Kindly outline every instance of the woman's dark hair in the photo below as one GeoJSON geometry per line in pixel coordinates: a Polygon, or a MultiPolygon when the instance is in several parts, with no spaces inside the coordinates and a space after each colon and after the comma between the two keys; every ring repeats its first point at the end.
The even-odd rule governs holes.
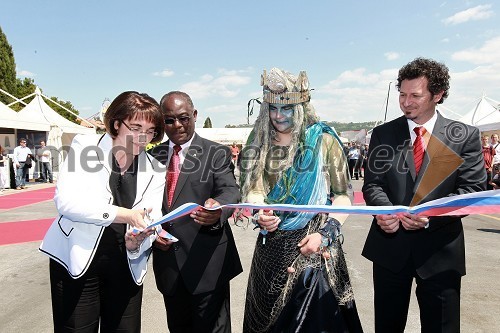
{"type": "Polygon", "coordinates": [[[441,104],[448,97],[448,93],[450,86],[449,81],[450,77],[447,66],[431,59],[419,57],[407,64],[399,70],[396,87],[399,89],[403,80],[411,80],[423,77],[427,78],[428,82],[428,90],[432,95],[436,95],[443,91],[443,95],[438,104],[441,104]]]}
{"type": "Polygon", "coordinates": [[[108,132],[112,137],[116,137],[118,135],[118,131],[114,126],[115,121],[119,121],[121,123],[126,120],[139,119],[143,119],[147,121],[151,121],[155,126],[155,130],[157,133],[152,139],[151,143],[156,143],[162,140],[164,133],[164,120],[158,103],[155,99],[144,93],[139,93],[135,91],[126,91],[117,96],[112,102],[104,114],[104,123],[108,132]]]}

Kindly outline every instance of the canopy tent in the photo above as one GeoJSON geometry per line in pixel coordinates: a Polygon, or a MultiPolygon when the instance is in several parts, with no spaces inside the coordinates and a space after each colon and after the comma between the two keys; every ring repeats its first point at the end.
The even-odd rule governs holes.
{"type": "Polygon", "coordinates": [[[252,128],[196,128],[196,133],[202,137],[207,139],[213,141],[226,145],[230,145],[236,142],[236,144],[245,145],[252,128]]]}
{"type": "Polygon", "coordinates": [[[0,127],[7,128],[16,128],[18,121],[18,119],[17,112],[13,110],[6,105],[1,102],[0,103],[0,127]]]}
{"type": "Polygon", "coordinates": [[[40,89],[36,87],[34,95],[36,97],[17,114],[24,127],[17,128],[28,128],[34,130],[48,132],[47,146],[52,147],[51,151],[53,160],[53,165],[57,167],[62,160],[62,147],[70,145],[73,138],[76,134],[96,134],[95,128],[91,128],[79,125],[65,118],[51,108],[42,97],[49,98],[42,95],[40,89]]]}
{"type": "Polygon", "coordinates": [[[459,121],[478,127],[481,132],[500,130],[500,103],[488,97],[483,96],[478,102],[472,110],[459,119],[459,121]]]}
{"type": "MultiPolygon", "coordinates": [[[[17,112],[13,110],[6,105],[0,102],[0,128],[15,128],[17,121],[17,112]]],[[[0,144],[5,151],[8,152],[13,151],[16,145],[16,140],[15,133],[10,131],[3,131],[0,134],[0,144]]]]}
{"type": "Polygon", "coordinates": [[[25,124],[31,124],[30,127],[36,127],[36,130],[43,131],[50,131],[55,126],[59,127],[63,133],[74,134],[95,134],[95,129],[79,125],[65,118],[52,109],[44,100],[38,86],[35,91],[35,98],[18,113],[19,119],[25,124]]]}
{"type": "MultiPolygon", "coordinates": [[[[49,99],[47,96],[43,95],[37,86],[34,93],[19,99],[9,95],[25,106],[21,111],[16,112],[4,105],[0,105],[0,127],[5,128],[10,128],[14,130],[14,134],[7,134],[16,138],[19,131],[35,131],[32,133],[43,132],[47,132],[41,136],[47,139],[47,146],[51,147],[51,151],[54,165],[53,166],[57,168],[62,159],[62,147],[70,145],[73,138],[76,134],[96,134],[95,126],[90,123],[91,128],[79,125],[65,118],[55,111],[45,102],[44,98],[49,99]],[[35,95],[32,101],[26,105],[23,100],[35,95]]],[[[54,101],[54,103],[70,112],[63,106],[54,101]]]]}

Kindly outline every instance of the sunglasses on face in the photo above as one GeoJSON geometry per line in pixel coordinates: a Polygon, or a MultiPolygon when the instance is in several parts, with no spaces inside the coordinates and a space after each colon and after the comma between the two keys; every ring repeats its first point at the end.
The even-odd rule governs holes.
{"type": "Polygon", "coordinates": [[[184,125],[188,124],[191,118],[190,116],[183,116],[179,117],[169,117],[164,119],[165,124],[168,125],[172,125],[177,121],[183,125],[184,125]]]}

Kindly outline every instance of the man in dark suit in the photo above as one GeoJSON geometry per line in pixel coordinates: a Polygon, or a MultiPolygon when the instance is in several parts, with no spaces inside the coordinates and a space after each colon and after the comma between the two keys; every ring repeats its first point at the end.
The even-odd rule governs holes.
{"type": "MultiPolygon", "coordinates": [[[[368,162],[363,189],[364,199],[368,205],[377,206],[405,205],[410,206],[443,197],[485,190],[486,178],[478,129],[443,117],[434,108],[448,96],[449,76],[447,66],[429,59],[418,58],[400,69],[398,77],[399,101],[403,116],[374,129],[368,151],[368,162]]],[[[460,332],[460,294],[461,278],[465,273],[465,259],[464,238],[461,216],[432,217],[402,214],[398,215],[376,215],[373,221],[362,254],[373,262],[373,269],[375,317],[375,332],[404,332],[406,323],[413,279],[417,282],[416,295],[419,303],[422,332],[460,332]]]]}
{"type": "MultiPolygon", "coordinates": [[[[167,321],[170,332],[230,332],[229,281],[243,271],[230,226],[227,222],[232,213],[230,209],[207,210],[201,209],[189,215],[163,225],[164,229],[180,240],[176,244],[160,237],[155,243],[153,254],[153,266],[157,287],[163,295],[167,313],[167,321]]],[[[176,153],[181,170],[176,181],[168,174],[163,206],[163,213],[167,213],[185,203],[194,202],[206,207],[210,207],[238,202],[240,198],[239,189],[235,182],[233,165],[229,148],[198,136],[195,132],[197,112],[190,97],[186,93],[174,91],[164,95],[160,103],[165,120],[165,132],[169,140],[153,148],[150,153],[168,166],[171,173],[170,161],[176,153]],[[169,188],[169,183],[175,183],[175,188],[169,188]]]]}

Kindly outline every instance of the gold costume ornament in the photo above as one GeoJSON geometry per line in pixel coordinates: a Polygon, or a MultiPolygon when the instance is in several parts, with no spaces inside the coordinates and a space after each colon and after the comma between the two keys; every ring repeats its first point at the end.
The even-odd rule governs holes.
{"type": "Polygon", "coordinates": [[[301,71],[297,77],[287,72],[277,68],[272,68],[268,74],[264,69],[261,79],[261,84],[263,87],[263,101],[268,103],[279,104],[297,104],[310,101],[309,82],[305,71],[301,71]]]}

